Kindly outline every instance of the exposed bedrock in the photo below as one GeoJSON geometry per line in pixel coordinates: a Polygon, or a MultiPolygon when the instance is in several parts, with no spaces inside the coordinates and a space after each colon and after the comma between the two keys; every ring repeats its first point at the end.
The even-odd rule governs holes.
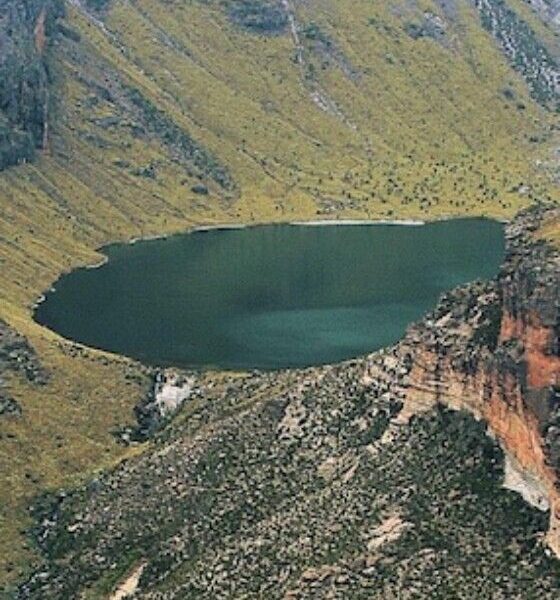
{"type": "Polygon", "coordinates": [[[550,509],[550,527],[547,539],[549,546],[560,557],[560,252],[533,236],[542,219],[560,212],[560,208],[538,206],[523,212],[506,228],[506,256],[497,281],[488,284],[476,283],[453,291],[445,296],[435,311],[420,323],[412,327],[397,348],[398,355],[407,355],[412,367],[403,384],[406,390],[404,407],[398,418],[401,422],[440,403],[452,408],[467,410],[488,423],[490,433],[498,439],[506,454],[506,486],[517,490],[529,501],[542,509],[550,509]]]}
{"type": "Polygon", "coordinates": [[[48,151],[52,97],[51,91],[54,74],[50,61],[51,55],[49,49],[55,42],[59,21],[65,13],[64,0],[0,0],[0,171],[11,166],[26,162],[34,158],[37,150],[48,151]]]}
{"type": "Polygon", "coordinates": [[[19,417],[22,413],[22,406],[11,396],[8,381],[12,376],[22,377],[28,382],[35,385],[43,385],[47,382],[49,375],[40,362],[34,350],[29,344],[26,338],[12,328],[0,318],[0,420],[4,417],[19,417]]]}

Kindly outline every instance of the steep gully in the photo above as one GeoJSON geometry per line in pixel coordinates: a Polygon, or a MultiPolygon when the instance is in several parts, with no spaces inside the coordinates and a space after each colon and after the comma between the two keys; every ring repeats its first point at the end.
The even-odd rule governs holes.
{"type": "MultiPolygon", "coordinates": [[[[37,19],[33,34],[34,34],[35,48],[37,53],[41,58],[44,54],[47,40],[46,30],[47,8],[43,7],[38,16],[37,19]]],[[[43,105],[43,132],[41,145],[41,149],[46,152],[48,150],[49,142],[49,107],[50,101],[48,84],[45,88],[45,97],[43,105]]]]}

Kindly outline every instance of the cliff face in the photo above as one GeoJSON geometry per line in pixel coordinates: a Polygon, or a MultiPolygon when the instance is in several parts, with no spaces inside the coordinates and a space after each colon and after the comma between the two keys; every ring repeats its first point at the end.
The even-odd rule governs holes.
{"type": "Polygon", "coordinates": [[[58,0],[35,0],[24,3],[7,0],[0,0],[0,169],[31,159],[37,149],[46,149],[48,142],[49,98],[49,89],[51,82],[46,51],[49,39],[54,33],[56,19],[64,13],[63,4],[58,0]]]}
{"type": "Polygon", "coordinates": [[[437,403],[468,411],[487,422],[491,433],[498,439],[506,454],[506,486],[517,490],[529,501],[542,509],[550,509],[550,528],[547,541],[556,554],[560,552],[560,253],[533,237],[542,219],[559,209],[536,208],[523,213],[506,229],[507,247],[505,261],[497,281],[490,284],[474,284],[450,293],[431,316],[412,328],[401,345],[400,352],[409,354],[412,367],[405,383],[406,401],[399,420],[406,420],[413,414],[430,409],[437,403]]]}

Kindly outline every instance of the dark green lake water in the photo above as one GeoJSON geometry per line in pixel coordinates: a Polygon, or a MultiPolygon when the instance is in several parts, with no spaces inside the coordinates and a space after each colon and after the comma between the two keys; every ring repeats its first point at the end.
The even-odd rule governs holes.
{"type": "Polygon", "coordinates": [[[499,223],[481,219],[461,219],[418,226],[384,225],[296,226],[266,226],[235,230],[202,231],[163,239],[105,248],[109,261],[98,269],[79,269],[57,281],[56,288],[36,310],[36,320],[66,337],[88,345],[124,354],[151,364],[237,369],[298,367],[333,362],[370,352],[399,340],[408,325],[434,306],[441,292],[477,278],[492,278],[497,272],[504,250],[503,227],[499,223]]]}

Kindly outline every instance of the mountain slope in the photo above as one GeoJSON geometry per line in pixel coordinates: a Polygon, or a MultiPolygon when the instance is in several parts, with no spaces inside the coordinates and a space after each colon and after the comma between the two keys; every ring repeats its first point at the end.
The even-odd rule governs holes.
{"type": "Polygon", "coordinates": [[[1,1],[0,46],[10,84],[0,89],[0,147],[5,158],[0,175],[0,315],[9,330],[24,336],[48,376],[41,384],[6,366],[0,373],[6,395],[21,408],[21,414],[1,415],[0,472],[1,580],[15,580],[31,554],[21,530],[29,522],[26,507],[32,497],[45,488],[74,484],[95,468],[109,466],[132,451],[116,444],[111,433],[133,420],[132,407],[148,392],[148,373],[127,360],[76,347],[31,322],[32,303],[61,273],[81,264],[99,262],[98,246],[111,241],[178,231],[200,223],[279,221],[322,217],[404,217],[433,218],[455,214],[487,214],[506,218],[533,199],[557,199],[558,131],[554,81],[558,60],[558,41],[549,9],[519,0],[474,2],[463,0],[402,0],[390,3],[361,0],[86,0],[74,0],[63,3],[35,0],[24,15],[15,0],[1,1]]]}
{"type": "Polygon", "coordinates": [[[103,597],[131,579],[138,598],[394,598],[557,598],[560,591],[560,565],[544,544],[559,554],[558,500],[560,396],[548,385],[550,373],[560,382],[560,360],[553,331],[559,315],[560,254],[532,239],[541,219],[557,218],[560,210],[523,212],[507,229],[508,248],[500,275],[494,281],[468,284],[445,294],[434,311],[409,329],[397,346],[338,365],[275,373],[251,373],[209,381],[197,375],[189,378],[185,408],[144,453],[78,489],[44,497],[35,506],[34,538],[43,551],[44,562],[20,588],[17,598],[103,597]],[[530,504],[510,490],[521,492],[530,504]]]}

